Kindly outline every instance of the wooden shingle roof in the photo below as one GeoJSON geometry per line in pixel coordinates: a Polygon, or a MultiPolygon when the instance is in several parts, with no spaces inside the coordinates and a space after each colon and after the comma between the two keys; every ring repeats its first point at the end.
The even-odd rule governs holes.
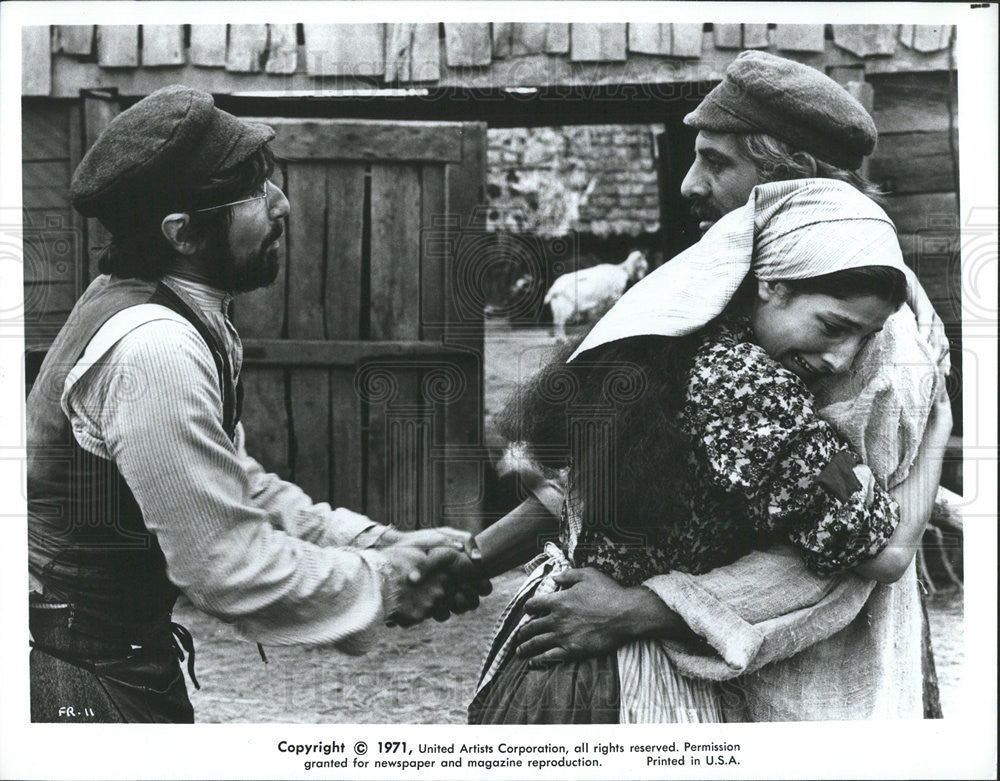
{"type": "Polygon", "coordinates": [[[952,26],[886,25],[851,25],[591,23],[371,23],[363,24],[297,24],[36,26],[23,28],[23,95],[77,97],[81,88],[116,87],[123,94],[143,95],[169,83],[181,82],[219,94],[249,91],[317,91],[377,86],[494,87],[717,81],[739,51],[749,48],[765,49],[823,68],[852,67],[875,73],[947,69],[954,31],[952,26]]]}

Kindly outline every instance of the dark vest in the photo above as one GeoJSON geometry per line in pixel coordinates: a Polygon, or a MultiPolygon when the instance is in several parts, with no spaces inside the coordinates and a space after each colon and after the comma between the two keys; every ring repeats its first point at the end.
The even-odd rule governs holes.
{"type": "Polygon", "coordinates": [[[200,315],[165,284],[98,277],[80,298],[45,358],[27,401],[27,475],[29,550],[29,571],[42,585],[44,599],[70,603],[74,616],[97,627],[126,632],[160,619],[171,612],[178,590],[167,578],[164,557],[154,535],[147,531],[139,505],[114,462],[90,454],[78,445],[59,402],[66,377],[92,338],[110,317],[127,308],[144,303],[162,304],[187,319],[198,331],[213,354],[222,393],[225,431],[232,439],[239,414],[240,400],[227,352],[200,315]]]}

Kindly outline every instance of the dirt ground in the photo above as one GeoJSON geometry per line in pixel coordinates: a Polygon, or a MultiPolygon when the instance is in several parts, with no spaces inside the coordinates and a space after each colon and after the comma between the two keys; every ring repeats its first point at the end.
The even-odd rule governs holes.
{"type": "MultiPolygon", "coordinates": [[[[471,699],[485,646],[499,613],[522,578],[516,571],[494,579],[494,589],[477,611],[439,623],[431,621],[411,629],[386,629],[366,657],[350,657],[329,649],[267,646],[268,664],[263,663],[254,643],[240,639],[233,629],[181,602],[173,619],[191,629],[197,648],[197,675],[203,689],[189,687],[197,721],[240,723],[404,723],[427,724],[464,723],[467,703],[471,699]]],[[[558,347],[545,329],[514,330],[491,323],[486,332],[486,415],[487,423],[517,382],[537,370],[558,347]]],[[[943,708],[947,716],[956,707],[964,652],[962,592],[934,594],[929,605],[943,708]]]]}

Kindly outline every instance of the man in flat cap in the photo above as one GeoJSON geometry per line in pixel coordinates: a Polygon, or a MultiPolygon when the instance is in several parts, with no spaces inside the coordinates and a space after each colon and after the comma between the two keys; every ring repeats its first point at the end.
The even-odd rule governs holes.
{"type": "Polygon", "coordinates": [[[405,625],[472,605],[489,586],[470,577],[477,552],[470,534],[444,528],[404,534],[346,509],[315,503],[298,488],[267,472],[245,452],[241,410],[241,342],[227,315],[233,295],[272,283],[278,272],[278,249],[290,203],[269,178],[274,165],[271,127],[244,121],[216,108],[210,94],[178,86],[161,89],[117,116],[81,161],[70,186],[73,204],[82,214],[99,219],[113,235],[96,279],[82,296],[49,351],[27,402],[32,721],[189,722],[194,718],[179,662],[185,656],[195,686],[192,637],[170,617],[178,593],[262,644],[328,644],[348,653],[362,653],[385,620],[405,625]],[[464,571],[462,591],[453,591],[450,577],[464,571]]]}
{"type": "MultiPolygon", "coordinates": [[[[872,585],[851,575],[834,582],[811,574],[793,552],[759,552],[700,576],[677,572],[655,577],[639,587],[625,588],[593,569],[572,569],[556,577],[563,590],[530,600],[526,610],[535,617],[520,631],[518,653],[541,664],[607,653],[641,637],[661,637],[671,643],[671,658],[685,674],[735,683],[723,685],[727,717],[734,720],[781,720],[920,716],[924,705],[918,664],[914,680],[912,662],[895,658],[892,587],[872,585]],[[899,684],[904,666],[910,687],[899,684]]],[[[746,203],[754,186],[765,182],[818,177],[844,180],[874,199],[879,190],[857,170],[876,144],[876,128],[869,114],[847,91],[816,69],[763,52],[750,50],[736,57],[724,79],[684,121],[698,130],[695,160],[680,186],[705,232],[722,216],[746,203]]],[[[946,373],[949,347],[940,322],[915,277],[910,278],[913,307],[923,336],[946,373]]],[[[557,515],[563,499],[559,483],[526,475],[535,492],[534,501],[557,515]]],[[[910,509],[929,513],[937,485],[924,487],[910,509]]],[[[491,544],[489,530],[478,537],[485,551],[491,544]]],[[[622,681],[623,708],[627,688],[642,682],[622,681]]]]}

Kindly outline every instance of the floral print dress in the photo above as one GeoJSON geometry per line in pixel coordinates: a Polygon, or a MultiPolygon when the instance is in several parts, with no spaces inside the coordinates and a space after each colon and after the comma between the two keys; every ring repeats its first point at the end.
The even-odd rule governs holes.
{"type": "Polygon", "coordinates": [[[729,563],[752,550],[786,540],[801,550],[808,566],[823,575],[849,569],[876,555],[886,546],[898,522],[898,509],[887,492],[876,486],[870,505],[852,469],[859,462],[847,444],[815,413],[813,396],[800,378],[780,365],[754,342],[748,317],[727,314],[706,327],[704,339],[694,356],[677,425],[688,444],[681,479],[674,478],[676,505],[668,521],[637,533],[624,523],[618,528],[587,529],[569,492],[563,514],[562,544],[575,567],[596,567],[624,585],[636,585],[655,575],[677,570],[698,574],[729,563]]]}

